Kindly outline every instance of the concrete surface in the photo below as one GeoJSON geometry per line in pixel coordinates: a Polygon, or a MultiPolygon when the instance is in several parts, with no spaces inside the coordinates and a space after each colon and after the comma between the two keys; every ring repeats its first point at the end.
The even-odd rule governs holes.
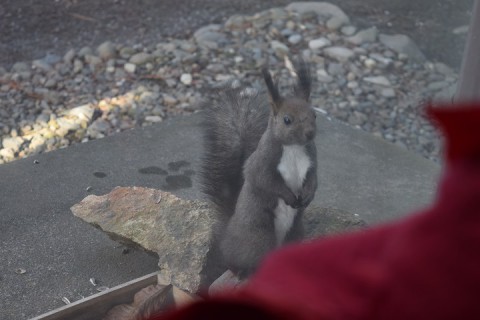
{"type": "MultiPolygon", "coordinates": [[[[102,285],[111,287],[157,270],[157,257],[131,249],[124,255],[122,246],[112,241],[98,230],[74,217],[69,208],[90,193],[105,194],[116,186],[140,186],[165,189],[188,199],[201,197],[194,179],[201,152],[201,139],[198,128],[200,117],[196,115],[176,118],[151,127],[129,131],[110,137],[21,160],[0,166],[0,320],[27,319],[63,305],[62,296],[74,301],[97,292],[88,280],[93,277],[102,285]],[[26,274],[16,274],[16,268],[25,268],[26,274]]],[[[368,134],[320,116],[318,120],[319,186],[315,204],[324,207],[334,207],[358,214],[368,222],[375,223],[400,217],[410,210],[424,206],[430,201],[440,169],[437,165],[368,134]]]]}

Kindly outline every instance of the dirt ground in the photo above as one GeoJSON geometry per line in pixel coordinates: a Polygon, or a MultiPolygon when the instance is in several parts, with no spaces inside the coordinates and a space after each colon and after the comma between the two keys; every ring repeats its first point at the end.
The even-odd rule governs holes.
{"type": "MultiPolygon", "coordinates": [[[[44,0],[8,0],[0,2],[0,65],[7,68],[17,61],[26,61],[43,57],[47,52],[63,55],[69,48],[79,48],[83,46],[95,46],[107,40],[129,44],[157,42],[168,36],[186,37],[202,25],[224,21],[231,14],[245,14],[276,6],[282,6],[292,1],[282,0],[264,0],[260,1],[248,0],[235,1],[221,0],[44,0]]],[[[457,35],[451,32],[456,27],[468,24],[473,0],[331,0],[330,2],[342,7],[358,27],[376,25],[382,32],[407,34],[413,38],[430,59],[444,62],[458,69],[462,56],[466,35],[457,35]]]]}

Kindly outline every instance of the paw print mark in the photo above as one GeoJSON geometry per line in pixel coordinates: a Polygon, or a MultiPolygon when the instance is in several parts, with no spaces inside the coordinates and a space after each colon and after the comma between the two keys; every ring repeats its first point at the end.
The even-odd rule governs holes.
{"type": "Polygon", "coordinates": [[[168,171],[156,166],[151,166],[139,169],[138,172],[142,174],[147,174],[162,175],[166,176],[165,179],[165,183],[160,188],[166,191],[170,191],[188,188],[192,188],[192,181],[191,176],[195,175],[195,171],[190,169],[184,169],[183,174],[177,173],[183,168],[191,166],[188,161],[181,160],[168,163],[168,171]],[[169,173],[174,172],[174,175],[169,173]]]}
{"type": "Polygon", "coordinates": [[[107,174],[103,172],[97,171],[98,172],[94,172],[93,175],[98,178],[104,178],[108,175],[107,174]]]}

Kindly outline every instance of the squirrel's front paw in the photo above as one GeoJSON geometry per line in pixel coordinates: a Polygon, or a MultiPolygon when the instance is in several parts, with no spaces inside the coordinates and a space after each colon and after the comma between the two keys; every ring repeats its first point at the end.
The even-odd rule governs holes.
{"type": "Polygon", "coordinates": [[[302,198],[301,196],[297,196],[295,201],[291,204],[290,205],[292,208],[297,209],[302,207],[303,206],[302,204],[303,200],[302,202],[302,198]]]}
{"type": "Polygon", "coordinates": [[[287,205],[293,208],[298,208],[299,203],[298,199],[299,198],[292,193],[284,198],[283,199],[286,205],[287,205]]]}
{"type": "Polygon", "coordinates": [[[314,197],[314,193],[311,193],[307,195],[299,195],[298,197],[299,207],[305,208],[306,207],[310,204],[314,197]]]}

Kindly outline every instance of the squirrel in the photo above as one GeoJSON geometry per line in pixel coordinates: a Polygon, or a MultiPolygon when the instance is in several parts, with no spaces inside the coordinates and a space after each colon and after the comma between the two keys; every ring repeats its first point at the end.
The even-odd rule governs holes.
{"type": "Polygon", "coordinates": [[[217,92],[217,103],[205,104],[203,128],[205,153],[202,160],[201,179],[202,191],[216,207],[224,221],[219,240],[219,248],[227,267],[239,277],[244,278],[253,273],[265,255],[274,249],[288,242],[297,241],[303,238],[302,213],[313,199],[317,188],[317,171],[316,148],[314,140],[316,133],[316,113],[309,103],[311,88],[311,79],[309,69],[304,61],[300,61],[294,66],[297,78],[293,93],[285,97],[280,94],[277,82],[273,81],[270,72],[264,67],[262,71],[269,97],[235,85],[226,86],[217,92]]]}

